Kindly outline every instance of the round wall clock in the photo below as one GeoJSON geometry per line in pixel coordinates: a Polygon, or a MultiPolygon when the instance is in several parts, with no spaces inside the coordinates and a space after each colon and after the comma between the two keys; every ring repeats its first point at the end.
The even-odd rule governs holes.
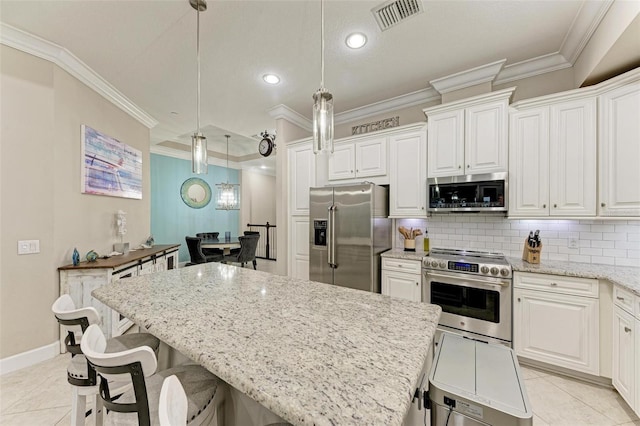
{"type": "Polygon", "coordinates": [[[211,189],[207,182],[199,178],[190,178],[183,182],[180,192],[183,202],[191,208],[203,208],[210,203],[212,195],[211,189]]]}
{"type": "Polygon", "coordinates": [[[272,153],[275,146],[274,142],[276,137],[273,135],[269,135],[266,131],[261,133],[262,139],[259,143],[258,148],[259,152],[262,156],[267,157],[272,153]]]}

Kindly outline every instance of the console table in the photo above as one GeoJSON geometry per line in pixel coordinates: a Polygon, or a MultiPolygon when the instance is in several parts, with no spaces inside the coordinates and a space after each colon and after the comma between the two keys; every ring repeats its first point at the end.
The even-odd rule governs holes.
{"type": "MultiPolygon", "coordinates": [[[[137,249],[124,255],[114,256],[105,259],[101,258],[93,262],[82,261],[76,266],[70,264],[58,268],[60,279],[60,294],[69,294],[77,307],[93,306],[98,310],[102,319],[101,327],[107,338],[121,335],[133,325],[132,321],[92,297],[91,292],[95,289],[119,279],[147,274],[154,272],[173,269],[178,267],[178,250],[181,244],[170,244],[168,245],[157,245],[147,249],[137,249]]],[[[66,334],[61,331],[60,336],[61,352],[65,351],[64,338],[66,334]]]]}

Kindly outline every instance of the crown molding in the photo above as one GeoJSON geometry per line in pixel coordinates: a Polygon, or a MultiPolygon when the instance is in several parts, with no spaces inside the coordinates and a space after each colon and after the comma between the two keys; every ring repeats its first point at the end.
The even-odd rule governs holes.
{"type": "Polygon", "coordinates": [[[441,94],[445,94],[457,90],[487,82],[492,82],[501,70],[506,62],[506,58],[487,64],[483,65],[467,70],[462,71],[448,76],[429,81],[430,85],[441,94]]]}
{"type": "Polygon", "coordinates": [[[48,61],[55,64],[92,89],[148,128],[152,128],[157,125],[158,121],[141,109],[83,62],[66,49],[54,43],[6,24],[0,22],[0,43],[48,61]]]}
{"type": "Polygon", "coordinates": [[[275,119],[283,118],[307,131],[312,131],[312,122],[308,119],[290,108],[283,104],[280,104],[274,107],[273,107],[267,111],[270,116],[275,119]]]}
{"type": "Polygon", "coordinates": [[[613,0],[606,0],[597,2],[587,1],[583,3],[570,28],[566,35],[558,52],[572,65],[574,64],[613,3],[613,0]]]}
{"type": "Polygon", "coordinates": [[[388,99],[339,113],[334,115],[334,124],[341,124],[367,118],[372,116],[394,111],[404,108],[408,108],[413,106],[425,104],[432,101],[440,99],[440,94],[432,88],[426,88],[388,99]]]}
{"type": "Polygon", "coordinates": [[[564,56],[558,52],[544,55],[516,63],[506,66],[499,74],[493,84],[498,85],[550,72],[567,68],[572,67],[572,64],[566,60],[564,56]]]}

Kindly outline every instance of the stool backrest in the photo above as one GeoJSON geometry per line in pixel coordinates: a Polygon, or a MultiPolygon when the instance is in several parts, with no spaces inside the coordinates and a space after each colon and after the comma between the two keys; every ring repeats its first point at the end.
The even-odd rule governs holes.
{"type": "Polygon", "coordinates": [[[183,426],[187,424],[188,402],[187,397],[183,388],[179,380],[175,375],[171,375],[164,380],[161,390],[159,401],[159,418],[160,426],[183,426]]]}
{"type": "Polygon", "coordinates": [[[54,302],[51,308],[59,324],[63,326],[67,331],[67,336],[65,340],[66,347],[69,352],[75,355],[81,353],[80,345],[75,339],[81,337],[90,324],[101,324],[101,319],[99,313],[95,308],[91,307],[76,309],[75,305],[69,294],[63,294],[54,302]]]}

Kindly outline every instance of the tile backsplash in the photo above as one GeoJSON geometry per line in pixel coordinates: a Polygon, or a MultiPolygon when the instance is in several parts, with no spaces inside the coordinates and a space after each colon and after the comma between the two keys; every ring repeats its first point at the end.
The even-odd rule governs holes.
{"type": "MultiPolygon", "coordinates": [[[[428,230],[431,248],[442,247],[501,252],[508,256],[521,257],[525,238],[529,235],[529,231],[539,229],[543,246],[541,259],[571,261],[587,263],[627,266],[640,266],[640,220],[533,220],[511,219],[493,215],[467,214],[442,214],[423,219],[394,219],[393,247],[403,248],[403,238],[396,229],[400,226],[419,228],[423,231],[428,230]]],[[[422,247],[422,235],[416,239],[416,247],[422,247]]]]}

